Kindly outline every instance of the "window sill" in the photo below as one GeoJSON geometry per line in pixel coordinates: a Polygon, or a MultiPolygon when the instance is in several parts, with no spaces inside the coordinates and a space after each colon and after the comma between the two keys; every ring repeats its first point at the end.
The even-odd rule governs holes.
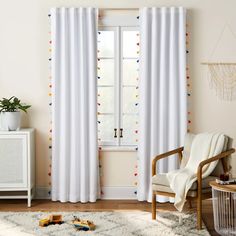
{"type": "Polygon", "coordinates": [[[98,151],[106,152],[110,152],[108,151],[113,152],[137,152],[137,146],[101,146],[101,149],[98,151]]]}

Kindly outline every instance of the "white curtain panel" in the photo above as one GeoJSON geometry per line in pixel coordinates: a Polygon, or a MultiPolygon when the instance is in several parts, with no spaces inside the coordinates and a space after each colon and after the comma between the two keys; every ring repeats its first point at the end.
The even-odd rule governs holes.
{"type": "Polygon", "coordinates": [[[97,10],[93,8],[52,8],[51,13],[52,55],[52,158],[52,200],[64,202],[70,201],[71,202],[93,202],[97,200],[98,186],[98,162],[97,139],[97,56],[97,10]]]}
{"type": "MultiPolygon", "coordinates": [[[[151,174],[151,170],[152,159],[157,155],[176,148],[183,145],[184,137],[187,127],[187,100],[186,77],[186,11],[181,7],[177,8],[173,7],[170,8],[165,7],[161,8],[144,8],[140,10],[140,101],[139,105],[140,127],[140,132],[138,152],[139,161],[138,178],[138,190],[137,192],[138,200],[142,201],[146,200],[151,201],[152,197],[151,174]]],[[[175,155],[172,157],[158,161],[157,169],[158,173],[168,172],[178,167],[178,161],[175,155]]],[[[170,200],[159,196],[157,200],[161,202],[170,200]]]]}

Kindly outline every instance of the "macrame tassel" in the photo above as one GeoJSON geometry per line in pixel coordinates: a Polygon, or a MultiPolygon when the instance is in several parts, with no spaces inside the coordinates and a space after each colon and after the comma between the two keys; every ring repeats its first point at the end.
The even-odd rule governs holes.
{"type": "Polygon", "coordinates": [[[220,99],[230,101],[236,99],[236,64],[218,63],[209,63],[208,66],[209,72],[210,86],[214,89],[216,90],[216,94],[220,99]]]}

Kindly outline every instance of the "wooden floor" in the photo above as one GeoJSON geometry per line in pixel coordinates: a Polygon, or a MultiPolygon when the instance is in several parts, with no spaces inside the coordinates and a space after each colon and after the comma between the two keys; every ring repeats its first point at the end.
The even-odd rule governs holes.
{"type": "MultiPolygon", "coordinates": [[[[80,203],[72,204],[74,203],[67,203],[53,202],[49,200],[33,200],[31,208],[27,208],[26,200],[0,200],[0,211],[123,211],[140,210],[144,211],[151,212],[151,204],[146,202],[140,202],[133,200],[99,200],[95,203],[88,203],[84,204],[80,203]]],[[[214,229],[214,226],[211,200],[204,200],[203,203],[203,220],[207,227],[207,228],[211,235],[218,236],[214,229]]],[[[173,204],[167,203],[157,204],[157,209],[161,211],[175,211],[173,204]]],[[[190,211],[196,211],[196,206],[194,203],[192,209],[188,208],[187,203],[184,210],[189,212],[190,211]]]]}

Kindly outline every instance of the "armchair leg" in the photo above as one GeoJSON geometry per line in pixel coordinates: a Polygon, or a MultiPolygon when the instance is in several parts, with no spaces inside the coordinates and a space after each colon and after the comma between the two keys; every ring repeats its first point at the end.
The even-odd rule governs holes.
{"type": "Polygon", "coordinates": [[[202,200],[201,195],[198,195],[197,202],[197,229],[200,230],[202,229],[202,200]]]}
{"type": "Polygon", "coordinates": [[[152,219],[155,220],[156,218],[156,195],[154,192],[152,195],[152,219]]]}

